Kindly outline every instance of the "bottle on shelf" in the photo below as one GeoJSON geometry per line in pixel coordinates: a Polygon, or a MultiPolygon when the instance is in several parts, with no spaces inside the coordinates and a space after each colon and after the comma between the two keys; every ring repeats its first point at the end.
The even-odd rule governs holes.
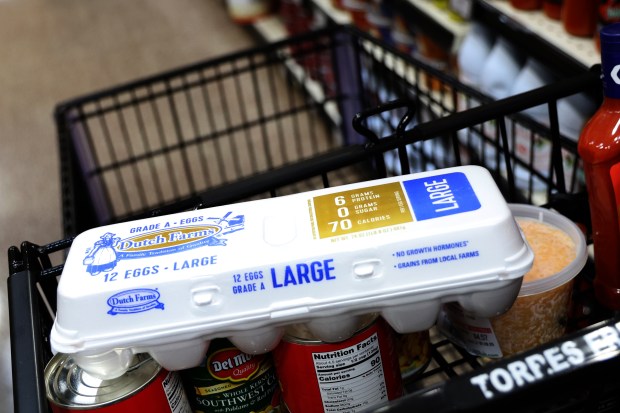
{"type": "Polygon", "coordinates": [[[339,10],[346,10],[344,4],[343,5],[343,0],[332,0],[331,4],[332,4],[333,7],[339,10]]]}
{"type": "Polygon", "coordinates": [[[556,20],[561,20],[561,12],[563,0],[543,0],[542,8],[545,15],[551,19],[556,20]]]}
{"type": "Polygon", "coordinates": [[[620,63],[620,22],[602,28],[600,33],[603,89],[604,98],[602,103],[584,127],[578,141],[578,152],[583,162],[591,216],[595,274],[594,279],[594,293],[599,303],[612,310],[620,310],[620,225],[619,219],[620,205],[620,131],[616,130],[620,119],[620,79],[615,69],[620,63]]]}
{"type": "MultiPolygon", "coordinates": [[[[430,35],[423,31],[419,31],[416,36],[418,51],[417,57],[439,70],[448,73],[454,70],[454,62],[449,50],[444,48],[430,35]]],[[[434,77],[435,76],[425,74],[426,82],[427,86],[433,90],[440,90],[444,86],[442,81],[434,77]]]]}
{"type": "Polygon", "coordinates": [[[448,0],[432,0],[431,3],[435,6],[441,9],[446,10],[447,10],[448,6],[448,0]]]}
{"type": "Polygon", "coordinates": [[[309,31],[311,28],[313,14],[309,8],[303,4],[303,0],[280,0],[279,3],[278,10],[279,16],[288,34],[292,36],[309,31]]]}
{"type": "Polygon", "coordinates": [[[367,13],[371,3],[367,0],[342,0],[342,5],[344,10],[349,12],[352,21],[355,26],[361,30],[366,32],[370,30],[370,25],[367,19],[367,13]]]}
{"type": "Polygon", "coordinates": [[[402,16],[395,14],[392,19],[391,26],[390,36],[395,47],[400,51],[407,54],[413,55],[417,53],[418,48],[415,30],[402,16]]]}
{"type": "Polygon", "coordinates": [[[375,37],[382,40],[388,44],[393,44],[392,33],[391,35],[393,15],[394,13],[391,7],[381,0],[373,0],[369,2],[366,14],[366,19],[369,26],[369,33],[375,37]]]}
{"type": "Polygon", "coordinates": [[[510,0],[510,5],[516,9],[523,10],[538,10],[542,8],[542,0],[510,0]]]}
{"type": "MultiPolygon", "coordinates": [[[[521,51],[517,48],[508,40],[501,36],[496,36],[493,46],[480,69],[478,77],[478,90],[486,95],[495,99],[501,99],[509,96],[511,92],[512,86],[524,63],[524,57],[521,51]]],[[[496,150],[496,146],[491,144],[488,140],[495,140],[497,124],[495,121],[487,121],[482,128],[482,136],[467,136],[459,135],[462,140],[466,139],[471,142],[477,148],[476,150],[490,168],[494,168],[496,165],[493,154],[496,150]]],[[[475,106],[477,102],[470,102],[470,105],[475,106]]]]}
{"type": "Polygon", "coordinates": [[[564,30],[571,35],[581,37],[593,37],[596,27],[597,1],[593,0],[564,0],[562,5],[561,14],[561,19],[564,30]]]}
{"type": "Polygon", "coordinates": [[[448,8],[452,14],[458,16],[459,20],[467,21],[471,21],[471,17],[473,6],[473,0],[449,0],[448,8]]]}
{"type": "Polygon", "coordinates": [[[573,95],[560,99],[557,104],[558,112],[558,117],[560,128],[562,135],[576,142],[577,142],[584,125],[597,109],[595,99],[583,92],[578,94],[573,95]]]}
{"type": "Polygon", "coordinates": [[[495,35],[488,27],[476,21],[471,21],[468,32],[464,37],[457,53],[457,67],[459,80],[463,83],[474,88],[479,88],[481,72],[487,58],[491,52],[495,42],[495,35]]]}
{"type": "Polygon", "coordinates": [[[520,71],[525,61],[523,53],[507,39],[501,36],[498,36],[490,53],[485,61],[480,73],[480,90],[484,93],[496,99],[501,99],[509,96],[515,79],[520,71]]]}
{"type": "MultiPolygon", "coordinates": [[[[557,100],[557,104],[558,118],[561,134],[575,142],[578,142],[579,136],[585,124],[597,109],[597,102],[595,98],[583,92],[557,100]]],[[[567,187],[575,191],[582,191],[585,187],[585,180],[583,168],[574,166],[578,160],[573,152],[562,149],[562,159],[567,187]],[[576,175],[573,177],[573,170],[576,175]]]]}
{"type": "Polygon", "coordinates": [[[596,47],[600,52],[600,29],[608,24],[620,22],[620,0],[600,0],[597,12],[597,22],[594,37],[596,47]]]}
{"type": "MultiPolygon", "coordinates": [[[[547,189],[543,182],[531,176],[531,168],[542,174],[548,175],[552,148],[551,141],[545,137],[532,133],[531,129],[515,121],[513,126],[507,126],[508,135],[514,134],[509,141],[514,142],[514,151],[517,157],[531,167],[526,169],[519,164],[515,164],[515,180],[516,186],[527,190],[532,179],[532,188],[534,192],[543,192],[547,189]]],[[[509,95],[517,95],[553,83],[555,79],[553,73],[541,61],[529,56],[515,79],[509,95]]],[[[547,104],[537,106],[526,109],[523,113],[542,125],[549,126],[549,114],[547,104]]]]}

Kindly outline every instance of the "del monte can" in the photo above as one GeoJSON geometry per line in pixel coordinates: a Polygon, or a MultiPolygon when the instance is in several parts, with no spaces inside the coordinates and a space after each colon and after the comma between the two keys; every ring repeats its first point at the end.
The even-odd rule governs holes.
{"type": "Polygon", "coordinates": [[[268,413],[277,411],[279,404],[279,388],[271,353],[253,355],[242,352],[226,339],[217,339],[212,342],[202,364],[197,367],[181,371],[181,375],[193,412],[218,413],[230,412],[241,413],[268,413]]]}

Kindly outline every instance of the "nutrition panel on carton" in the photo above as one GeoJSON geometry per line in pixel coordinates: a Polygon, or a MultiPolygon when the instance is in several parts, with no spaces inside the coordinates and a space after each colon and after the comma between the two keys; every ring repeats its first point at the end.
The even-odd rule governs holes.
{"type": "Polygon", "coordinates": [[[247,354],[270,352],[280,341],[287,325],[303,322],[318,339],[332,341],[353,334],[361,316],[377,312],[399,333],[425,330],[434,325],[443,302],[455,301],[477,315],[490,316],[505,312],[516,298],[523,276],[531,266],[534,257],[490,173],[482,167],[463,166],[312,191],[283,197],[241,203],[96,228],[80,234],[73,242],[59,283],[57,317],[51,333],[52,351],[72,354],[79,365],[91,374],[106,377],[122,375],[134,353],[147,352],[169,371],[189,368],[200,364],[211,339],[225,337],[247,354]]]}

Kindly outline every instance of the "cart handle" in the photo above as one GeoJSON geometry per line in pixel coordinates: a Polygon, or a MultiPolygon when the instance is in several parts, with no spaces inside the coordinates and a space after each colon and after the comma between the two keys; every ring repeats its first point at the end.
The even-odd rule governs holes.
{"type": "Polygon", "coordinates": [[[356,114],[353,118],[352,122],[354,130],[366,138],[367,138],[370,143],[377,143],[380,139],[375,133],[365,126],[364,122],[369,118],[380,114],[386,112],[406,107],[407,111],[400,121],[396,129],[396,135],[401,136],[405,130],[406,127],[414,117],[416,105],[414,101],[409,99],[397,99],[379,105],[371,109],[364,110],[356,114]]]}
{"type": "MultiPolygon", "coordinates": [[[[406,108],[406,112],[401,118],[396,128],[395,135],[397,138],[403,136],[407,126],[414,118],[417,105],[413,100],[407,99],[397,99],[379,105],[371,109],[364,110],[356,114],[353,118],[352,123],[354,130],[367,139],[366,148],[370,149],[378,143],[380,138],[364,124],[368,118],[397,109],[406,108]]],[[[402,174],[410,174],[410,169],[409,162],[407,153],[404,147],[398,146],[398,153],[402,174]]],[[[386,174],[385,164],[382,156],[377,158],[377,171],[383,171],[384,177],[386,174]]]]}

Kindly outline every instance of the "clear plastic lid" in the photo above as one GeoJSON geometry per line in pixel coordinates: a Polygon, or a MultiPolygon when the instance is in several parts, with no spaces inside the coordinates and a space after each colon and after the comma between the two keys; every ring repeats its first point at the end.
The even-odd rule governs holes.
{"type": "Polygon", "coordinates": [[[549,225],[562,231],[567,234],[574,243],[575,259],[560,271],[550,276],[523,283],[519,295],[523,296],[537,294],[551,290],[573,279],[583,268],[587,261],[586,239],[583,233],[579,227],[569,219],[558,212],[542,207],[524,204],[508,204],[516,219],[522,218],[534,220],[549,225]]]}

